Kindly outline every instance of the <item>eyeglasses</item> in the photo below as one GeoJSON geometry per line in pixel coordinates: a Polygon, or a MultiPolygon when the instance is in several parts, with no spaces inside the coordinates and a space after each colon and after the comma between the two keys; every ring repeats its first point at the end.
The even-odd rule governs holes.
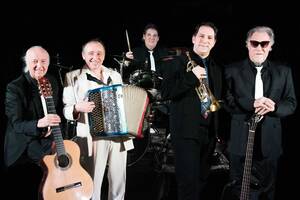
{"type": "Polygon", "coordinates": [[[265,48],[269,45],[270,41],[261,41],[261,42],[253,40],[250,40],[250,43],[253,48],[257,48],[259,45],[263,48],[265,48]]]}

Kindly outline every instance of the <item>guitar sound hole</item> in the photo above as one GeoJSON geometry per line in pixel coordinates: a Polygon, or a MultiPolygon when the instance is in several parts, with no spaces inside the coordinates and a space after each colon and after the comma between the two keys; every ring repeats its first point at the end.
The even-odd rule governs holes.
{"type": "Polygon", "coordinates": [[[58,158],[58,165],[63,168],[67,167],[69,164],[69,159],[67,155],[60,155],[58,158]]]}

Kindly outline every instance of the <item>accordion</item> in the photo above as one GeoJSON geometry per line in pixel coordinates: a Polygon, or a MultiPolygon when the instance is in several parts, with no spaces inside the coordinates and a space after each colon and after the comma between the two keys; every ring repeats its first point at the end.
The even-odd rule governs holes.
{"type": "Polygon", "coordinates": [[[126,85],[116,84],[114,85],[106,86],[94,89],[88,91],[88,97],[89,101],[93,101],[95,103],[95,107],[92,112],[88,114],[91,135],[95,138],[104,138],[127,137],[142,137],[143,124],[146,111],[149,103],[149,99],[146,91],[142,88],[136,86],[130,85],[126,85]]]}

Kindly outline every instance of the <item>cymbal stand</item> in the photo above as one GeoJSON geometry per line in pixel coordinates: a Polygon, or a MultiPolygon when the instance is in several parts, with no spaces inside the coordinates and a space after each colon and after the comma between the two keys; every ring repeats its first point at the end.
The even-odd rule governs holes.
{"type": "Polygon", "coordinates": [[[163,125],[156,124],[154,119],[158,108],[155,106],[151,105],[150,109],[150,113],[148,117],[149,127],[148,131],[151,136],[151,144],[150,148],[154,154],[155,164],[155,170],[160,173],[173,173],[174,171],[174,166],[171,165],[167,162],[170,157],[171,149],[170,134],[169,130],[168,125],[163,125]]]}
{"type": "Polygon", "coordinates": [[[113,59],[119,64],[120,68],[120,74],[123,80],[123,69],[125,65],[126,67],[125,62],[125,53],[122,53],[122,59],[120,62],[118,59],[114,58],[113,59]]]}
{"type": "Polygon", "coordinates": [[[70,71],[72,70],[73,66],[69,67],[61,65],[60,61],[60,57],[58,52],[55,57],[56,57],[56,63],[53,65],[56,66],[58,69],[59,67],[58,71],[60,83],[63,88],[64,83],[63,82],[62,73],[62,69],[70,71]]]}
{"type": "MultiPolygon", "coordinates": [[[[61,68],[59,68],[58,72],[61,85],[62,87],[63,85],[63,80],[61,72],[61,68]]],[[[56,64],[59,65],[60,65],[60,61],[59,54],[58,52],[56,55],[56,64]]]]}

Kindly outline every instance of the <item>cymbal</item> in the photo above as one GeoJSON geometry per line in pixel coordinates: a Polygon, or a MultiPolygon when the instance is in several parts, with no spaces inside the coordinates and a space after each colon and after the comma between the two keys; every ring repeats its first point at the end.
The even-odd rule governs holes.
{"type": "Polygon", "coordinates": [[[70,70],[74,67],[72,66],[68,67],[70,66],[66,66],[59,64],[52,64],[55,66],[59,68],[64,69],[70,70]]]}
{"type": "Polygon", "coordinates": [[[183,54],[190,49],[186,47],[172,47],[174,48],[169,48],[169,54],[172,55],[178,56],[183,54]]]}
{"type": "Polygon", "coordinates": [[[138,61],[136,59],[132,59],[128,58],[124,55],[125,56],[121,55],[113,55],[111,56],[117,59],[124,59],[128,61],[138,61]]]}
{"type": "Polygon", "coordinates": [[[163,62],[167,61],[172,60],[176,57],[178,57],[178,55],[169,55],[161,57],[159,61],[162,62],[163,62]]]}

